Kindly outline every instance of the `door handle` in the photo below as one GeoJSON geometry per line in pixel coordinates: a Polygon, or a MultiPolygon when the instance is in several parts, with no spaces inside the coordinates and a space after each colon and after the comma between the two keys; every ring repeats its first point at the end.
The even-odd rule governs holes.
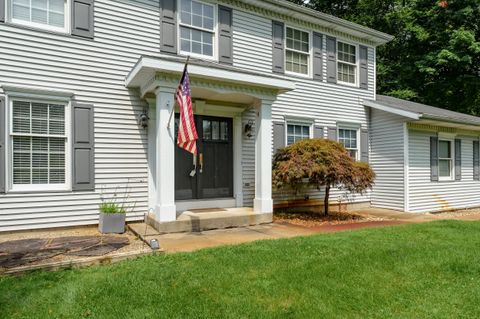
{"type": "Polygon", "coordinates": [[[193,168],[189,175],[193,178],[196,174],[197,166],[197,159],[195,155],[193,157],[193,168]]]}
{"type": "Polygon", "coordinates": [[[200,173],[203,173],[203,164],[204,160],[203,153],[200,153],[199,155],[200,169],[200,173]]]}

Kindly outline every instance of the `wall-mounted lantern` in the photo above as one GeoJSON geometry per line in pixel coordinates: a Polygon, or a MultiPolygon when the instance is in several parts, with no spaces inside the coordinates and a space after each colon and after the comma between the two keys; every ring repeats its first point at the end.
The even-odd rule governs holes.
{"type": "Polygon", "coordinates": [[[252,133],[253,131],[253,121],[251,120],[249,120],[247,124],[245,124],[244,130],[244,134],[249,138],[250,138],[254,135],[252,133]]]}
{"type": "Polygon", "coordinates": [[[139,123],[142,128],[145,129],[148,127],[148,123],[149,119],[148,115],[146,111],[139,115],[139,123]]]}

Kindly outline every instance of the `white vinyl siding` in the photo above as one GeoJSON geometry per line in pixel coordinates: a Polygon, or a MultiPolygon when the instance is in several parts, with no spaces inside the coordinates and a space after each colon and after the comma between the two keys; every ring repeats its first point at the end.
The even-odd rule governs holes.
{"type": "Polygon", "coordinates": [[[376,174],[375,182],[371,196],[371,202],[372,206],[382,208],[393,209],[403,211],[405,196],[404,191],[405,185],[404,172],[404,150],[404,118],[393,114],[374,109],[370,109],[371,115],[371,127],[370,131],[371,141],[371,145],[370,164],[376,174]]]}
{"type": "Polygon", "coordinates": [[[215,6],[213,5],[191,0],[180,0],[180,52],[184,54],[192,54],[200,56],[210,57],[210,58],[214,56],[215,20],[215,6]]]}
{"type": "Polygon", "coordinates": [[[12,190],[18,190],[22,191],[31,190],[68,189],[66,176],[67,172],[66,160],[67,156],[67,122],[65,117],[67,105],[54,103],[36,102],[21,100],[13,100],[11,106],[12,111],[11,134],[11,149],[10,166],[12,190]]]}
{"type": "MultiPolygon", "coordinates": [[[[72,192],[68,191],[46,191],[31,193],[11,192],[0,195],[0,231],[98,224],[98,207],[102,190],[109,199],[129,182],[129,200],[136,203],[134,210],[127,215],[127,220],[142,220],[148,209],[147,131],[138,126],[138,117],[148,106],[137,94],[125,88],[125,78],[141,55],[159,55],[159,1],[121,1],[95,0],[95,40],[91,40],[0,24],[0,35],[2,42],[0,53],[0,81],[1,85],[23,86],[72,92],[77,103],[94,104],[95,119],[95,191],[72,192]]],[[[0,87],[0,96],[5,93],[0,87]]]]}
{"type": "Polygon", "coordinates": [[[9,4],[7,12],[10,12],[10,21],[14,23],[22,24],[34,27],[47,29],[57,31],[68,31],[67,26],[68,20],[68,0],[6,0],[9,4]]]}

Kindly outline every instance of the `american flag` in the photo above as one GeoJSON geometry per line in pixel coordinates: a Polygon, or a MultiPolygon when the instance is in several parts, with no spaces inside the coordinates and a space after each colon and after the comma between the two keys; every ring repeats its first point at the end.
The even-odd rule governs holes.
{"type": "Polygon", "coordinates": [[[194,120],[192,106],[190,85],[188,72],[186,66],[182,78],[175,95],[176,96],[176,100],[180,108],[180,117],[177,140],[177,144],[178,146],[195,155],[197,154],[197,148],[196,143],[198,136],[194,120]]]}

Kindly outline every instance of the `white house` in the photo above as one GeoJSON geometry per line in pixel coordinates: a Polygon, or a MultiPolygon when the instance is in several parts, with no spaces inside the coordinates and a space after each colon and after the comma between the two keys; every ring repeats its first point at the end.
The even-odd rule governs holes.
{"type": "MultiPolygon", "coordinates": [[[[473,193],[469,200],[458,198],[454,202],[441,196],[447,185],[463,186],[455,180],[448,184],[439,176],[437,196],[424,200],[419,197],[429,188],[414,165],[425,166],[422,148],[425,119],[395,106],[386,107],[376,98],[375,61],[376,47],[392,40],[389,35],[281,0],[0,0],[0,173],[0,231],[94,224],[98,223],[98,206],[103,198],[109,198],[129,186],[128,201],[136,206],[127,219],[142,220],[149,211],[157,222],[173,222],[181,212],[194,208],[250,207],[254,215],[263,220],[271,219],[274,204],[287,199],[285,194],[272,194],[271,179],[272,151],[303,138],[330,138],[342,142],[357,160],[371,161],[380,177],[372,194],[350,198],[355,202],[410,211],[437,209],[440,201],[449,201],[449,208],[476,205],[473,193]],[[191,57],[189,68],[199,141],[199,156],[195,159],[175,146],[175,116],[169,126],[175,93],[187,55],[191,57]],[[391,119],[400,129],[385,137],[381,130],[386,119],[391,119]],[[393,153],[387,152],[388,143],[395,135],[400,142],[393,153]],[[391,164],[392,180],[381,161],[386,161],[397,153],[391,164]],[[148,124],[138,121],[148,115],[148,124]]],[[[467,178],[472,171],[472,146],[465,144],[462,174],[467,178]]],[[[312,190],[309,199],[321,198],[322,193],[312,190]]],[[[442,151],[444,144],[441,138],[437,150],[442,151]]],[[[441,167],[446,164],[442,158],[437,161],[441,167]]],[[[334,191],[332,199],[343,195],[334,191]]]]}

